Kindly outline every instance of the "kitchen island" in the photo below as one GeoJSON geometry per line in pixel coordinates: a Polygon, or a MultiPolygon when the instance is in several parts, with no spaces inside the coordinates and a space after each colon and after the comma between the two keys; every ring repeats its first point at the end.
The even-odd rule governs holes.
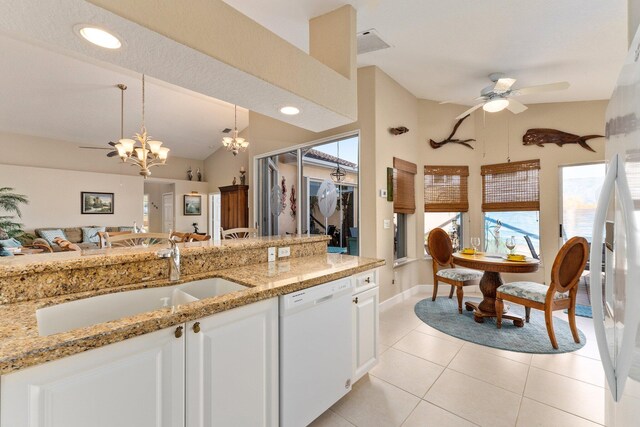
{"type": "MultiPolygon", "coordinates": [[[[265,426],[277,424],[277,330],[277,297],[350,276],[355,284],[359,276],[384,264],[381,260],[326,253],[326,236],[267,238],[217,245],[208,243],[182,246],[184,274],[177,283],[166,279],[167,269],[163,260],[159,260],[152,249],[123,249],[83,255],[48,256],[41,263],[18,260],[0,263],[0,298],[7,303],[0,305],[0,369],[3,405],[20,406],[7,392],[23,389],[38,390],[43,412],[48,405],[46,395],[56,388],[51,384],[68,381],[59,377],[39,380],[39,376],[47,377],[51,370],[46,368],[57,363],[55,371],[62,372],[66,363],[73,373],[87,363],[88,372],[115,361],[104,355],[120,348],[127,354],[122,360],[139,357],[137,353],[153,355],[150,361],[157,360],[155,377],[172,376],[170,389],[186,389],[186,395],[196,393],[193,387],[176,386],[175,372],[186,371],[176,366],[186,364],[187,380],[189,376],[189,359],[197,358],[191,366],[203,365],[202,356],[213,349],[229,349],[222,357],[230,365],[222,368],[237,377],[240,385],[259,380],[250,376],[258,373],[266,378],[261,397],[253,396],[265,409],[255,413],[265,426]],[[242,285],[239,289],[216,296],[164,307],[101,323],[43,336],[39,332],[37,315],[38,309],[114,293],[157,288],[215,278],[242,285]],[[292,254],[275,262],[266,262],[267,247],[289,246],[292,254]],[[188,339],[209,337],[199,344],[202,348],[197,357],[181,354],[190,344],[184,342],[183,330],[188,339]],[[135,340],[149,340],[158,335],[161,344],[149,353],[142,344],[139,352],[129,353],[138,345],[135,340]],[[206,344],[220,338],[220,319],[227,325],[234,324],[235,331],[222,333],[224,345],[205,349],[206,344]],[[88,359],[99,352],[103,353],[104,361],[90,369],[88,359]],[[264,365],[266,371],[244,368],[244,375],[234,361],[243,365],[264,365]],[[129,271],[137,279],[151,278],[132,283],[129,271]],[[255,353],[256,359],[247,358],[246,353],[255,353]],[[118,286],[118,277],[127,283],[118,286]],[[252,341],[245,346],[243,339],[252,341]],[[231,354],[234,348],[240,354],[231,354]]],[[[189,418],[188,414],[211,412],[212,408],[181,408],[179,396],[164,395],[160,400],[148,402],[148,410],[168,410],[160,425],[207,425],[189,418]]],[[[2,410],[2,425],[20,425],[17,410],[10,417],[2,410]]],[[[42,411],[23,418],[31,421],[44,415],[42,411]]],[[[224,382],[231,397],[233,388],[228,377],[224,382]]],[[[201,369],[194,378],[203,378],[201,369]]],[[[219,413],[230,410],[227,405],[219,413]]],[[[377,315],[377,287],[375,311],[377,315]]]]}

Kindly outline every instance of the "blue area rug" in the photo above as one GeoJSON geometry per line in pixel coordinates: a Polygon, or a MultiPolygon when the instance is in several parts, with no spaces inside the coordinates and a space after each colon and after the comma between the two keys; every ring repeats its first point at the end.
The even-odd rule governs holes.
{"type": "MultiPolygon", "coordinates": [[[[592,312],[592,308],[591,306],[583,305],[576,304],[576,316],[579,316],[587,318],[591,318],[593,317],[592,312]]],[[[564,313],[568,313],[568,310],[564,310],[564,313]]]]}
{"type": "MultiPolygon", "coordinates": [[[[463,314],[458,314],[456,298],[437,297],[435,302],[428,298],[417,303],[414,310],[417,316],[426,324],[442,332],[455,337],[478,344],[505,350],[528,353],[555,354],[576,351],[586,344],[586,336],[579,330],[580,344],[573,341],[569,325],[566,321],[554,317],[553,321],[555,333],[559,349],[554,351],[548,336],[542,311],[531,309],[530,323],[525,323],[525,327],[519,328],[514,326],[511,320],[503,319],[502,329],[497,329],[495,319],[485,319],[484,323],[476,323],[473,318],[473,312],[465,310],[463,304],[463,314]]],[[[511,313],[524,317],[524,307],[519,305],[505,302],[505,306],[509,304],[511,313]]],[[[480,301],[479,299],[465,298],[465,301],[480,301]]]]}

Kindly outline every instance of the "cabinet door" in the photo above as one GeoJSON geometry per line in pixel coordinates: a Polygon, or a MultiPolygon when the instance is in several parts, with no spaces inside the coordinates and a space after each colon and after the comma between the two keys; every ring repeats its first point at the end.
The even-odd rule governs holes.
{"type": "Polygon", "coordinates": [[[353,348],[353,382],[357,381],[374,366],[377,364],[378,356],[379,310],[378,297],[378,286],[354,295],[352,308],[353,348]]]}
{"type": "Polygon", "coordinates": [[[277,297],[227,311],[199,320],[196,328],[196,322],[187,323],[187,427],[234,426],[278,426],[278,304],[277,297]]]}
{"type": "Polygon", "coordinates": [[[184,426],[184,372],[185,337],[177,338],[173,327],[126,340],[9,374],[1,378],[1,427],[167,427],[184,426]]]}

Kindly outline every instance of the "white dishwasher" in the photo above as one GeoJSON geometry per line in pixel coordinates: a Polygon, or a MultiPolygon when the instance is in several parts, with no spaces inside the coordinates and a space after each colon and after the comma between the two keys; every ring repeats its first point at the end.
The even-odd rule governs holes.
{"type": "Polygon", "coordinates": [[[306,426],[330,407],[351,389],[352,361],[352,313],[351,302],[352,286],[349,277],[285,295],[280,297],[280,427],[299,427],[306,426]]]}

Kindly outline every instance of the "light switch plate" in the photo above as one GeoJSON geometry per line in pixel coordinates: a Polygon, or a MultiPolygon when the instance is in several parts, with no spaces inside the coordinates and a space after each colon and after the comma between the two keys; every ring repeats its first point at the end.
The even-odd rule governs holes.
{"type": "Polygon", "coordinates": [[[383,220],[383,223],[384,229],[390,229],[391,227],[391,220],[387,219],[383,220]]]}
{"type": "Polygon", "coordinates": [[[278,258],[287,257],[291,256],[290,255],[290,247],[279,247],[278,250],[278,258]]]}
{"type": "Polygon", "coordinates": [[[388,197],[387,196],[387,190],[385,189],[380,189],[379,192],[379,197],[384,198],[388,197]]]}
{"type": "Polygon", "coordinates": [[[276,248],[274,247],[269,247],[268,250],[268,262],[275,262],[276,258],[276,248]]]}

